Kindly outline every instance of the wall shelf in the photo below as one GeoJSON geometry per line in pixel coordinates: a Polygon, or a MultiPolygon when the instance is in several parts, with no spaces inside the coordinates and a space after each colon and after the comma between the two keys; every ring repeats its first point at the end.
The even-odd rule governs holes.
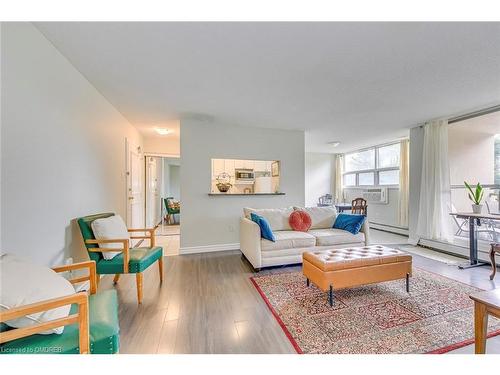
{"type": "Polygon", "coordinates": [[[278,193],[231,193],[208,193],[209,196],[281,196],[286,194],[282,192],[278,193]]]}

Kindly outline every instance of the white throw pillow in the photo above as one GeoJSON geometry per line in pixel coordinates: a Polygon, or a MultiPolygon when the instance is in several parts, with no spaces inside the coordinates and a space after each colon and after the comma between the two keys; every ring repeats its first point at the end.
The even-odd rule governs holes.
{"type": "Polygon", "coordinates": [[[254,213],[265,218],[267,220],[273,231],[292,230],[292,229],[289,223],[289,216],[293,211],[293,207],[287,207],[289,208],[262,209],[244,208],[244,216],[250,220],[250,214],[254,213]]]}
{"type": "MultiPolygon", "coordinates": [[[[130,240],[130,236],[125,223],[119,214],[107,218],[97,219],[92,222],[91,225],[95,238],[99,240],[104,239],[126,239],[130,240]]],[[[99,248],[112,248],[123,249],[123,243],[107,243],[105,244],[99,244],[99,248]]],[[[104,259],[108,260],[112,259],[121,252],[112,252],[106,251],[102,253],[104,259]]]]}
{"type": "Polygon", "coordinates": [[[302,210],[308,213],[311,218],[311,229],[323,229],[332,228],[337,216],[337,212],[336,207],[333,206],[329,207],[294,207],[295,210],[302,210]]]}
{"type": "MultiPolygon", "coordinates": [[[[38,265],[11,254],[5,254],[0,257],[0,280],[1,284],[0,297],[0,309],[5,310],[38,302],[74,294],[75,290],[72,284],[63,277],[48,267],[38,265]]],[[[21,318],[6,321],[5,324],[14,328],[22,328],[57,319],[67,317],[69,314],[71,306],[67,305],[50,310],[31,314],[21,318]]],[[[64,326],[45,331],[40,334],[60,334],[64,331],[64,326]]]]}

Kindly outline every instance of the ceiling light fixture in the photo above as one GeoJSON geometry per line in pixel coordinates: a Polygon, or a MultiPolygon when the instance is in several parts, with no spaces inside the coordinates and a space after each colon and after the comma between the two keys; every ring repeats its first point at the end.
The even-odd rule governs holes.
{"type": "Polygon", "coordinates": [[[155,128],[154,130],[160,135],[166,135],[172,132],[171,131],[171,130],[164,128],[155,128]]]}
{"type": "Polygon", "coordinates": [[[327,144],[332,146],[335,147],[339,146],[341,142],[339,141],[331,141],[333,142],[328,142],[327,144]]]}

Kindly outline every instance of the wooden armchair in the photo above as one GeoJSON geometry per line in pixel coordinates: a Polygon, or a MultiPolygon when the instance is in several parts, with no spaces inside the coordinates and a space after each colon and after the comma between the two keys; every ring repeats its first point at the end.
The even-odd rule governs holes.
{"type": "Polygon", "coordinates": [[[352,213],[355,214],[361,214],[366,216],[367,214],[367,201],[363,198],[354,198],[356,199],[352,200],[352,213]]]}
{"type": "Polygon", "coordinates": [[[490,276],[490,280],[493,280],[495,276],[497,269],[495,260],[495,256],[496,254],[500,254],[500,243],[493,243],[492,245],[491,243],[490,255],[490,259],[492,268],[492,272],[490,276]]]}
{"type": "Polygon", "coordinates": [[[116,290],[109,290],[96,294],[97,287],[96,264],[93,260],[53,268],[57,273],[81,269],[88,269],[88,275],[68,280],[73,284],[90,281],[89,296],[85,291],[66,296],[43,301],[7,310],[0,311],[0,353],[5,354],[11,353],[26,354],[57,354],[78,353],[82,354],[95,353],[112,354],[118,351],[119,341],[118,308],[116,290]],[[23,328],[9,328],[4,322],[31,314],[49,310],[66,305],[72,305],[69,316],[23,328]],[[62,334],[47,334],[42,335],[37,333],[62,326],[66,326],[62,334]]]}
{"type": "Polygon", "coordinates": [[[96,240],[91,225],[94,220],[102,218],[106,218],[114,215],[114,213],[105,213],[82,217],[77,220],[90,258],[96,262],[97,275],[106,274],[114,274],[114,283],[117,283],[121,274],[136,273],[136,281],[138,304],[142,303],[143,291],[143,271],[157,260],[159,269],[160,283],[163,281],[163,251],[162,247],[155,246],[155,228],[128,229],[129,232],[134,233],[130,238],[133,239],[145,239],[149,240],[149,247],[130,247],[128,239],[116,239],[96,240]],[[104,243],[119,243],[124,246],[118,249],[114,248],[101,248],[97,246],[104,243]],[[109,260],[103,259],[102,252],[110,252],[120,252],[122,253],[109,260]],[[134,234],[147,231],[148,235],[134,234]]]}

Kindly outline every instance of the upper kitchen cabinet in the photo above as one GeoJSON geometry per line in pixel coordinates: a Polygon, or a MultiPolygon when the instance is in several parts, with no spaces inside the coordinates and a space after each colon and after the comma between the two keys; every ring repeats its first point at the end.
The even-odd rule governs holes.
{"type": "Polygon", "coordinates": [[[215,177],[216,177],[224,172],[225,172],[225,160],[223,159],[212,159],[212,176],[215,177]]]}
{"type": "MultiPolygon", "coordinates": [[[[255,166],[254,170],[257,172],[264,172],[268,171],[266,168],[266,161],[262,161],[258,160],[260,161],[255,161],[255,166]]],[[[269,166],[270,166],[270,162],[269,161],[269,166]]],[[[270,168],[269,167],[269,172],[270,170],[270,168]]]]}
{"type": "Polygon", "coordinates": [[[279,161],[231,159],[212,159],[211,190],[209,194],[224,194],[228,195],[235,194],[247,194],[251,195],[268,194],[284,194],[279,191],[279,161]]]}

